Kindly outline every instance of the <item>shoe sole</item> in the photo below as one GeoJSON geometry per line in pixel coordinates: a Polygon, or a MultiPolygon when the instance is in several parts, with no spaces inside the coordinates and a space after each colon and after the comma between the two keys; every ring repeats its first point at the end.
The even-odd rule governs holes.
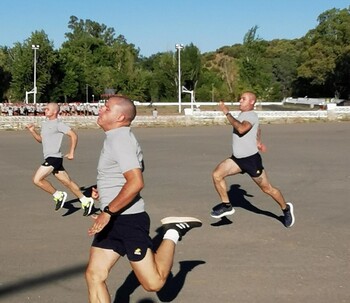
{"type": "Polygon", "coordinates": [[[63,196],[62,203],[60,208],[64,208],[63,207],[66,201],[67,197],[67,193],[65,192],[63,192],[63,196]]]}
{"type": "Polygon", "coordinates": [[[203,223],[198,219],[193,217],[166,217],[161,220],[162,225],[174,223],[184,223],[197,222],[201,224],[203,223]]]}
{"type": "Polygon", "coordinates": [[[291,203],[286,203],[288,206],[289,204],[291,216],[292,217],[292,221],[290,225],[289,226],[285,226],[288,228],[293,226],[295,222],[294,209],[293,204],[291,203]]]}
{"type": "Polygon", "coordinates": [[[210,216],[217,219],[220,218],[230,215],[234,214],[235,213],[235,209],[233,208],[232,210],[228,211],[225,212],[219,215],[213,215],[211,212],[210,216]]]}

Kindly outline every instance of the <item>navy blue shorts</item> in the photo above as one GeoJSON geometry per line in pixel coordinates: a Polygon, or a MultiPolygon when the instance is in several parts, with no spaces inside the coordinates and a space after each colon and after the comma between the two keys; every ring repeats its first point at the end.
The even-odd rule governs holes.
{"type": "Polygon", "coordinates": [[[146,212],[136,214],[112,216],[109,223],[105,226],[103,230],[95,235],[92,246],[104,249],[111,249],[122,256],[128,255],[127,256],[130,261],[141,261],[145,256],[148,248],[153,248],[152,240],[149,235],[150,223],[150,218],[146,212]]]}
{"type": "Polygon", "coordinates": [[[232,155],[230,158],[231,159],[239,166],[242,172],[241,171],[242,174],[246,173],[253,178],[258,177],[262,174],[264,167],[263,167],[261,155],[258,153],[248,157],[241,158],[237,158],[232,155]]]}
{"type": "Polygon", "coordinates": [[[65,171],[64,167],[63,166],[63,158],[49,157],[47,159],[46,157],[44,164],[43,162],[42,166],[52,166],[54,169],[52,173],[55,174],[59,172],[60,171],[65,171]]]}

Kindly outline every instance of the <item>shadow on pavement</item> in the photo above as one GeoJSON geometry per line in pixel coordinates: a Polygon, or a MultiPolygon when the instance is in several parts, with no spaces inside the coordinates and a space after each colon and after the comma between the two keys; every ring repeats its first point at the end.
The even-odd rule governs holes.
{"type": "MultiPolygon", "coordinates": [[[[156,294],[161,302],[170,302],[174,300],[178,295],[183,287],[188,273],[197,266],[205,263],[205,261],[199,260],[189,260],[185,261],[179,261],[180,267],[179,272],[175,275],[171,272],[165,284],[161,290],[156,294]]],[[[126,303],[130,303],[130,297],[135,290],[141,285],[132,270],[123,283],[116,292],[114,302],[115,303],[121,302],[126,303]]],[[[154,249],[155,250],[159,247],[163,236],[162,229],[161,227],[156,230],[157,234],[152,240],[153,241],[154,249]]],[[[154,301],[153,299],[143,299],[137,303],[153,303],[154,301]]]]}
{"type": "Polygon", "coordinates": [[[240,207],[254,213],[262,215],[273,218],[283,223],[283,216],[277,216],[276,214],[260,209],[252,204],[245,198],[248,197],[252,197],[254,196],[249,194],[243,189],[241,189],[241,186],[237,184],[232,184],[228,193],[229,199],[233,207],[236,208],[240,207]]]}
{"type": "Polygon", "coordinates": [[[85,271],[87,264],[83,263],[85,264],[76,265],[76,266],[49,273],[38,275],[39,276],[19,280],[19,281],[6,284],[0,286],[0,298],[3,298],[18,294],[20,292],[21,292],[48,284],[49,284],[58,280],[80,275],[82,275],[85,271]]]}

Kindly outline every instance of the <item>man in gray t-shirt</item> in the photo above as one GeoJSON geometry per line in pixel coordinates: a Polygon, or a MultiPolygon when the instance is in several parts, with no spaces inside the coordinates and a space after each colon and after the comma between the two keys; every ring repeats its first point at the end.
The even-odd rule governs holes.
{"type": "Polygon", "coordinates": [[[34,184],[45,191],[51,194],[55,203],[55,210],[58,210],[63,207],[67,197],[67,193],[64,191],[59,191],[46,179],[51,173],[80,200],[82,208],[84,211],[83,215],[86,216],[91,213],[94,201],[91,197],[87,197],[81,192],[79,187],[70,177],[63,166],[63,155],[61,151],[61,147],[63,136],[66,135],[70,138],[70,148],[68,154],[64,156],[70,160],[74,160],[74,154],[77,143],[77,135],[70,127],[60,120],[58,119],[59,107],[57,103],[49,103],[45,108],[45,115],[47,119],[42,124],[40,134],[36,132],[34,124],[27,125],[27,128],[37,142],[42,143],[44,157],[45,161],[36,172],[33,178],[34,184]]]}
{"type": "Polygon", "coordinates": [[[264,169],[259,151],[264,151],[265,147],[261,141],[258,116],[253,110],[256,102],[256,97],[254,93],[250,92],[244,92],[241,97],[239,106],[240,112],[236,119],[231,115],[227,106],[222,102],[218,105],[226,116],[233,128],[232,143],[232,156],[219,164],[215,169],[212,175],[214,186],[222,201],[212,209],[211,216],[214,218],[221,218],[228,215],[232,215],[235,211],[229,200],[225,178],[240,173],[247,173],[260,188],[265,193],[271,196],[279,205],[284,214],[284,225],[291,228],[295,220],[292,202],[287,204],[280,190],[272,186],[264,169]]]}
{"type": "Polygon", "coordinates": [[[150,219],[144,208],[144,201],[140,194],[144,185],[143,174],[143,155],[139,144],[131,130],[130,125],[136,115],[136,108],[130,99],[120,96],[110,97],[105,105],[100,109],[97,123],[104,131],[106,135],[101,152],[98,165],[97,189],[93,189],[93,197],[100,200],[102,213],[94,217],[95,221],[87,233],[94,237],[90,251],[90,258],[86,273],[86,277],[89,293],[89,302],[110,302],[110,296],[106,284],[108,274],[114,265],[121,257],[126,255],[136,276],[143,287],[148,291],[159,291],[165,283],[171,269],[177,242],[191,229],[202,225],[200,220],[190,217],[168,217],[161,220],[164,232],[163,239],[155,255],[153,251],[152,242],[149,235],[150,219]]]}

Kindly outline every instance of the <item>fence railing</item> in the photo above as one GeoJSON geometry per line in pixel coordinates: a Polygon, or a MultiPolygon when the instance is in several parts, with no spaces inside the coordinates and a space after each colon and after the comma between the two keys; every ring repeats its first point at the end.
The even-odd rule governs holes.
{"type": "MultiPolygon", "coordinates": [[[[156,126],[179,125],[195,125],[218,124],[227,124],[227,118],[219,111],[193,111],[192,115],[170,115],[172,116],[158,115],[157,117],[149,116],[137,116],[133,122],[133,126],[156,126]]],[[[274,122],[288,122],[308,120],[327,120],[331,121],[344,120],[350,120],[350,107],[337,107],[333,109],[313,111],[256,111],[262,123],[271,121],[274,122]]],[[[35,123],[38,127],[45,118],[44,116],[0,116],[0,130],[24,130],[27,124],[35,123]]],[[[98,128],[97,122],[97,116],[62,116],[61,119],[74,128],[98,128]]],[[[234,116],[238,115],[239,111],[230,111],[234,116]]]]}

